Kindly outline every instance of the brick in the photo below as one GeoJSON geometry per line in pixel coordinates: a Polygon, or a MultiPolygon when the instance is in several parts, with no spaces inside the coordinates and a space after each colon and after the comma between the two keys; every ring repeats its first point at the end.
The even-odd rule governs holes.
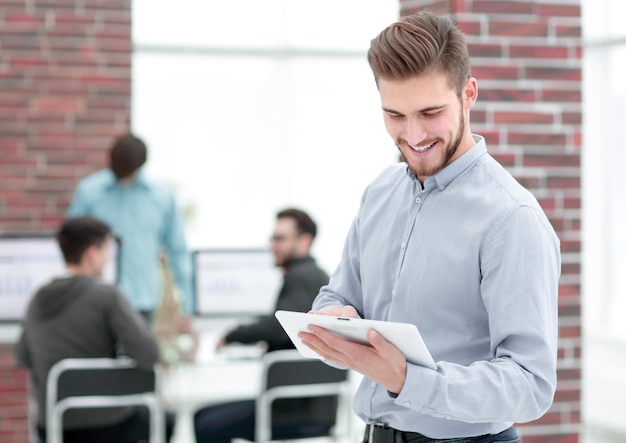
{"type": "Polygon", "coordinates": [[[483,34],[482,29],[482,25],[480,21],[472,20],[458,20],[456,23],[458,28],[467,36],[480,36],[483,34]]]}
{"type": "Polygon", "coordinates": [[[562,388],[557,386],[557,390],[555,396],[555,402],[568,402],[579,401],[581,392],[579,387],[574,387],[562,388]]]}
{"type": "Polygon", "coordinates": [[[471,120],[473,124],[482,124],[487,123],[487,112],[483,110],[472,110],[471,116],[471,120]]]}
{"type": "Polygon", "coordinates": [[[581,245],[580,241],[576,240],[565,240],[561,239],[561,252],[563,253],[572,252],[579,253],[581,250],[581,245]]]}
{"type": "Polygon", "coordinates": [[[580,317],[581,313],[581,308],[578,304],[574,306],[569,306],[559,307],[559,315],[563,316],[564,315],[580,317]]]}
{"type": "Polygon", "coordinates": [[[581,378],[581,370],[580,368],[576,368],[574,369],[558,369],[557,372],[557,379],[560,380],[580,380],[581,378]]]}
{"type": "Polygon", "coordinates": [[[447,0],[433,0],[419,1],[415,2],[411,2],[411,7],[403,8],[402,11],[402,16],[413,14],[418,12],[421,10],[426,8],[435,14],[449,14],[451,11],[451,3],[447,0]]]}
{"type": "Polygon", "coordinates": [[[525,103],[537,101],[538,94],[536,90],[519,88],[510,88],[506,89],[502,88],[485,87],[481,87],[480,78],[478,79],[479,91],[478,101],[483,102],[525,102],[525,103]]]}
{"type": "Polygon", "coordinates": [[[85,7],[89,9],[106,10],[122,11],[123,10],[130,12],[130,4],[131,4],[129,0],[82,0],[85,7]]]}
{"type": "Polygon", "coordinates": [[[524,187],[529,190],[541,188],[541,184],[539,179],[537,177],[516,175],[515,177],[518,182],[524,187]]]}
{"type": "Polygon", "coordinates": [[[512,167],[515,165],[516,159],[516,155],[513,153],[505,153],[507,152],[501,153],[491,152],[491,155],[502,165],[506,167],[512,167]]]}
{"type": "Polygon", "coordinates": [[[482,43],[468,43],[468,49],[470,57],[474,58],[478,57],[485,58],[496,58],[498,59],[503,57],[503,50],[502,45],[498,44],[482,43]]]}
{"type": "Polygon", "coordinates": [[[513,37],[524,37],[528,36],[539,37],[548,37],[548,25],[542,22],[512,21],[506,21],[490,20],[488,30],[490,36],[513,37]]]}
{"type": "Polygon", "coordinates": [[[554,124],[554,116],[552,113],[532,112],[518,112],[498,111],[494,113],[494,123],[499,124],[554,124]]]}
{"type": "Polygon", "coordinates": [[[557,204],[556,200],[552,197],[545,197],[543,198],[538,198],[538,201],[541,206],[544,210],[545,211],[551,211],[557,208],[557,204]]]}
{"type": "Polygon", "coordinates": [[[516,66],[494,66],[472,65],[472,75],[481,80],[517,80],[521,76],[520,68],[516,66]]]}
{"type": "Polygon", "coordinates": [[[557,37],[566,38],[564,37],[575,38],[580,38],[582,35],[581,25],[557,25],[555,31],[557,37]]]}
{"type": "Polygon", "coordinates": [[[108,10],[104,10],[99,14],[102,24],[106,27],[110,25],[122,25],[126,26],[130,28],[131,24],[131,15],[128,7],[126,12],[118,9],[108,10]]]}
{"type": "Polygon", "coordinates": [[[548,168],[555,167],[580,167],[580,155],[576,154],[572,155],[564,154],[552,155],[530,154],[526,153],[523,157],[523,165],[526,167],[544,167],[548,168]]]}
{"type": "Polygon", "coordinates": [[[56,97],[43,97],[32,100],[30,105],[33,109],[38,110],[63,113],[74,112],[84,109],[85,105],[83,98],[75,98],[58,96],[56,97]]]}
{"type": "Polygon", "coordinates": [[[561,119],[564,124],[568,124],[581,125],[582,123],[582,112],[564,112],[561,119]]]}
{"type": "Polygon", "coordinates": [[[76,0],[36,0],[34,6],[35,10],[42,11],[52,11],[56,12],[60,11],[64,11],[67,9],[74,10],[76,6],[76,0]]]}
{"type": "Polygon", "coordinates": [[[565,46],[531,45],[514,45],[509,46],[509,55],[513,58],[534,58],[557,59],[565,59],[569,58],[569,47],[565,46]]]}
{"type": "Polygon", "coordinates": [[[91,34],[94,30],[94,24],[76,23],[56,23],[54,27],[46,32],[47,36],[52,37],[74,37],[83,38],[91,34]]]}
{"type": "Polygon", "coordinates": [[[581,197],[568,197],[563,200],[565,210],[566,209],[579,209],[581,206],[581,197]]]}
{"type": "Polygon", "coordinates": [[[525,70],[525,78],[529,79],[544,80],[554,80],[578,82],[581,82],[581,70],[579,67],[573,68],[543,67],[527,67],[525,70]]]}
{"type": "Polygon", "coordinates": [[[540,3],[538,6],[537,15],[544,17],[564,17],[581,18],[581,8],[580,4],[558,4],[540,3]]]}
{"type": "Polygon", "coordinates": [[[581,267],[580,263],[563,263],[561,269],[561,274],[564,275],[580,275],[581,267]]]}
{"type": "MultiPolygon", "coordinates": [[[[561,423],[562,419],[562,414],[559,412],[549,411],[537,420],[533,421],[533,425],[556,425],[561,423]]],[[[526,440],[524,438],[524,443],[526,440]]]]}
{"type": "Polygon", "coordinates": [[[4,31],[0,31],[1,38],[3,51],[10,53],[11,50],[30,50],[34,51],[41,50],[42,46],[42,42],[38,35],[22,35],[18,36],[6,33],[6,28],[4,31]]]}
{"type": "Polygon", "coordinates": [[[112,38],[105,38],[101,37],[96,39],[96,44],[99,49],[104,53],[120,53],[125,54],[129,53],[132,49],[132,45],[130,41],[124,39],[112,38]]]}
{"type": "Polygon", "coordinates": [[[578,89],[545,89],[541,91],[542,101],[547,102],[579,103],[581,103],[582,99],[581,91],[578,87],[578,89]]]}
{"type": "Polygon", "coordinates": [[[59,25],[92,25],[96,23],[96,16],[95,12],[88,12],[82,13],[63,11],[54,13],[54,22],[59,25]]]}
{"type": "Polygon", "coordinates": [[[125,53],[117,53],[109,52],[100,56],[101,66],[107,68],[123,68],[130,71],[132,58],[129,54],[125,53]]]}
{"type": "Polygon", "coordinates": [[[528,15],[532,14],[536,14],[536,5],[532,2],[504,2],[500,0],[474,0],[472,4],[472,12],[476,13],[495,14],[493,13],[516,14],[524,14],[528,15]]]}
{"type": "Polygon", "coordinates": [[[512,145],[546,146],[567,146],[567,138],[565,134],[555,132],[553,133],[540,133],[524,131],[525,132],[516,132],[510,131],[508,135],[508,143],[512,145]]]}
{"type": "Polygon", "coordinates": [[[580,177],[548,177],[547,181],[547,185],[548,189],[580,189],[580,177]]]}
{"type": "Polygon", "coordinates": [[[96,39],[120,39],[122,40],[131,41],[132,35],[131,28],[126,24],[119,25],[115,24],[110,24],[95,32],[94,31],[93,37],[96,39]]]}

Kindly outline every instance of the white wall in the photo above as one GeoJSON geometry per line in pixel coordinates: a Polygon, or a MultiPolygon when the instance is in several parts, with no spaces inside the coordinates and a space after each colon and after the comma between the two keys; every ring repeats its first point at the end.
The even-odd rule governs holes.
{"type": "Polygon", "coordinates": [[[181,203],[195,210],[187,225],[191,247],[266,247],[277,210],[292,205],[304,208],[317,220],[320,233],[313,251],[324,268],[331,273],[339,259],[344,239],[365,185],[397,157],[397,150],[384,129],[378,94],[364,55],[373,36],[398,17],[398,2],[389,0],[264,0],[223,1],[185,0],[178,2],[135,0],[133,4],[133,80],[132,129],[147,141],[150,152],[148,167],[153,175],[162,177],[176,187],[181,203]]]}
{"type": "Polygon", "coordinates": [[[583,68],[583,102],[584,110],[582,167],[583,175],[583,281],[583,384],[582,399],[585,433],[583,441],[587,443],[606,443],[626,441],[626,424],[622,399],[626,396],[626,378],[624,370],[626,363],[626,252],[626,199],[623,189],[626,152],[623,141],[626,122],[626,83],[623,76],[626,71],[626,29],[623,25],[623,18],[626,14],[626,3],[622,0],[583,0],[584,63],[583,68]]]}

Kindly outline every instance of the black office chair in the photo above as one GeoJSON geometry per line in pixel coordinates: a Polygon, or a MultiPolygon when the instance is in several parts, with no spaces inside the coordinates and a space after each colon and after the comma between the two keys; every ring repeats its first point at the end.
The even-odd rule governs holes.
{"type": "Polygon", "coordinates": [[[150,415],[150,443],[165,443],[165,433],[164,413],[159,403],[160,366],[156,365],[152,370],[138,369],[134,360],[127,358],[112,359],[108,358],[72,358],[59,361],[50,369],[47,380],[46,407],[46,425],[47,443],[63,443],[63,415],[67,410],[77,408],[114,407],[143,405],[148,408],[150,415]]]}
{"type": "MultiPolygon", "coordinates": [[[[256,399],[255,436],[255,442],[266,442],[272,440],[272,404],[278,399],[297,398],[336,397],[336,409],[330,413],[335,415],[335,423],[327,436],[335,439],[342,435],[349,435],[350,411],[349,405],[351,394],[350,390],[349,371],[331,367],[319,360],[302,357],[297,350],[273,351],[264,355],[263,360],[262,388],[260,396],[256,399]]],[[[319,435],[301,435],[288,440],[321,436],[319,435]]]]}

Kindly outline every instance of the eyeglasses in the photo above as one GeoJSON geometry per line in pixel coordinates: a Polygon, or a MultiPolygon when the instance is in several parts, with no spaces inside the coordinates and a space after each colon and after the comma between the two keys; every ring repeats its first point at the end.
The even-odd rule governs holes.
{"type": "MultiPolygon", "coordinates": [[[[271,236],[269,240],[271,244],[272,243],[278,243],[283,242],[289,239],[291,237],[287,235],[277,234],[276,234],[271,236]]],[[[298,233],[292,238],[298,238],[302,234],[298,233]]]]}

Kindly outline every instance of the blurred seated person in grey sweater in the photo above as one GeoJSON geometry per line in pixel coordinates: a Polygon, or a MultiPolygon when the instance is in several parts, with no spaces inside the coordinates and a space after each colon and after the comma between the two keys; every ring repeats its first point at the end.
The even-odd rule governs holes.
{"type": "MultiPolygon", "coordinates": [[[[58,361],[67,358],[115,358],[120,348],[135,360],[140,368],[150,369],[159,359],[159,346],[145,322],[116,288],[99,280],[109,256],[109,246],[112,236],[110,228],[99,220],[87,217],[65,220],[56,235],[66,263],[66,272],[39,289],[30,303],[24,320],[22,333],[14,351],[19,365],[29,369],[38,406],[37,430],[41,441],[45,442],[45,412],[46,381],[49,370],[58,361]]],[[[148,438],[149,422],[146,408],[121,407],[104,409],[73,409],[64,414],[64,442],[115,443],[137,441],[148,438]]],[[[173,416],[166,418],[168,442],[173,429],[173,416]]]]}
{"type": "MultiPolygon", "coordinates": [[[[284,269],[284,278],[274,309],[306,312],[311,309],[312,303],[322,286],[328,283],[329,277],[316,263],[310,252],[317,230],[316,224],[306,212],[293,208],[289,208],[278,212],[270,246],[275,258],[275,265],[284,269]]],[[[254,439],[254,399],[206,407],[195,414],[196,443],[228,443],[233,438],[254,439]]],[[[322,435],[332,426],[335,417],[332,399],[326,398],[300,399],[278,400],[275,405],[275,422],[281,423],[273,428],[273,437],[278,439],[296,437],[304,433],[322,435]]],[[[273,314],[257,318],[254,323],[240,326],[226,334],[218,344],[218,348],[230,343],[238,343],[251,344],[261,342],[267,343],[267,352],[293,348],[293,344],[273,314]]]]}

